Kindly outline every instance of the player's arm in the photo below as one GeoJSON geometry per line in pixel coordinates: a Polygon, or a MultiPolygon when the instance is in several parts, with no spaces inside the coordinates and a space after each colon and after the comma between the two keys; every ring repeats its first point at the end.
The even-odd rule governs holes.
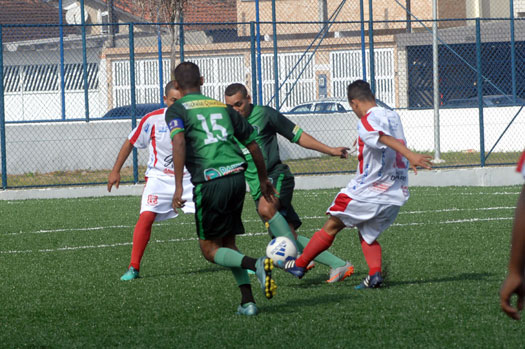
{"type": "Polygon", "coordinates": [[[108,177],[108,181],[107,188],[108,192],[112,192],[111,191],[113,184],[118,190],[121,178],[120,173],[122,167],[133,149],[133,146],[130,141],[126,139],[120,150],[113,168],[108,177]]]}
{"type": "Polygon", "coordinates": [[[305,148],[311,149],[326,154],[333,156],[338,156],[342,158],[347,158],[349,148],[343,147],[331,147],[325,144],[320,142],[312,136],[307,133],[303,131],[300,136],[298,142],[299,145],[305,148]]]}
{"type": "Polygon", "coordinates": [[[253,161],[257,169],[260,186],[261,193],[268,202],[273,202],[276,200],[275,195],[275,190],[273,186],[270,182],[268,178],[265,164],[263,155],[259,147],[255,141],[246,144],[246,147],[250,152],[253,161]]]}
{"type": "Polygon", "coordinates": [[[520,319],[519,311],[523,309],[524,304],[525,288],[524,276],[525,268],[525,184],[520,194],[516,208],[512,233],[512,242],[508,276],[504,281],[500,291],[500,304],[503,311],[510,317],[517,320],[520,319]],[[517,301],[517,309],[510,305],[510,300],[513,293],[518,296],[517,301]]]}
{"type": "Polygon", "coordinates": [[[427,169],[431,169],[431,161],[432,157],[429,155],[425,155],[413,152],[407,148],[404,144],[395,138],[391,136],[384,134],[380,134],[379,141],[380,142],[404,156],[409,162],[411,167],[417,175],[417,167],[419,166],[427,169]]]}
{"type": "Polygon", "coordinates": [[[173,164],[175,179],[175,183],[176,187],[175,192],[173,197],[172,206],[177,213],[177,208],[181,208],[184,206],[185,200],[182,200],[183,186],[183,179],[185,159],[186,149],[185,138],[183,132],[179,132],[174,135],[172,139],[172,148],[173,164]]]}

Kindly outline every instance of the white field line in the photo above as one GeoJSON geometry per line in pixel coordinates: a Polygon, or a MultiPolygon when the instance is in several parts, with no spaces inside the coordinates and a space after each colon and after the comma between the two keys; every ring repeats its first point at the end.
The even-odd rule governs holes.
{"type": "MultiPolygon", "coordinates": [[[[73,246],[68,246],[60,248],[50,249],[26,250],[14,250],[0,251],[0,255],[3,254],[19,254],[40,252],[41,253],[71,251],[88,249],[101,248],[108,248],[132,245],[132,242],[126,242],[124,243],[103,244],[97,245],[73,246]]],[[[179,242],[196,241],[197,237],[192,238],[182,238],[163,240],[151,240],[150,243],[162,243],[179,242]]],[[[248,233],[238,236],[241,237],[254,236],[265,235],[269,234],[266,232],[259,233],[248,233]]]]}
{"type": "MultiPolygon", "coordinates": [[[[70,251],[99,248],[108,248],[124,246],[128,246],[132,244],[132,242],[126,242],[124,243],[102,244],[98,245],[68,246],[60,248],[50,249],[28,250],[14,250],[0,251],[0,255],[5,254],[16,254],[33,253],[37,252],[41,253],[56,252],[70,251]]],[[[391,226],[419,226],[431,224],[455,224],[492,221],[512,220],[514,217],[497,217],[495,218],[477,218],[454,220],[450,220],[435,222],[425,222],[417,223],[419,222],[407,223],[395,223],[391,226]]],[[[196,237],[192,238],[183,238],[163,240],[152,240],[149,242],[160,243],[195,241],[198,239],[196,237]]],[[[241,237],[267,235],[266,231],[260,233],[249,233],[238,236],[241,237]]]]}
{"type": "MultiPolygon", "coordinates": [[[[114,226],[93,227],[79,228],[70,228],[47,230],[41,230],[30,232],[17,232],[0,234],[0,236],[9,236],[25,234],[37,234],[76,231],[92,231],[112,229],[131,229],[135,226],[123,225],[116,225],[114,226]]],[[[401,211],[399,215],[435,213],[448,212],[477,211],[483,211],[515,209],[515,207],[488,207],[484,208],[466,208],[468,209],[453,208],[436,210],[416,211],[401,211]]],[[[327,217],[325,216],[306,216],[301,219],[322,219],[327,217]]],[[[170,225],[173,223],[156,223],[155,226],[165,226],[170,225]]],[[[175,224],[188,225],[193,225],[193,222],[181,222],[175,224]]],[[[247,223],[260,222],[260,220],[246,220],[243,222],[247,223]]],[[[419,225],[419,223],[414,223],[415,225],[419,225]]]]}

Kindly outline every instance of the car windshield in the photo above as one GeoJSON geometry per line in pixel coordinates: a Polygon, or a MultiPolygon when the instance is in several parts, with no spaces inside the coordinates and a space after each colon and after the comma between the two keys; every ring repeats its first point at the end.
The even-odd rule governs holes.
{"type": "Polygon", "coordinates": [[[298,106],[294,108],[289,112],[299,113],[302,112],[309,112],[311,108],[312,104],[306,104],[298,106]]]}

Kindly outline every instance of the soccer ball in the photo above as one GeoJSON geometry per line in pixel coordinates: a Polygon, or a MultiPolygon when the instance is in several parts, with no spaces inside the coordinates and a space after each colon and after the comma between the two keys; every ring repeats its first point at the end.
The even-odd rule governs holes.
{"type": "Polygon", "coordinates": [[[285,261],[287,257],[292,257],[297,258],[297,250],[296,246],[294,242],[288,238],[281,236],[273,239],[268,243],[266,250],[266,255],[274,261],[274,264],[280,261],[285,261]]]}

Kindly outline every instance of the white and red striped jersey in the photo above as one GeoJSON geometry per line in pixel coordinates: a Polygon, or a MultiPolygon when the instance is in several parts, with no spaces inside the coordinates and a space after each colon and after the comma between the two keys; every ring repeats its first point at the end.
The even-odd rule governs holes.
{"type": "Polygon", "coordinates": [[[521,156],[518,162],[517,168],[517,172],[521,173],[525,180],[525,151],[524,151],[521,156]]]}
{"type": "MultiPolygon", "coordinates": [[[[148,147],[149,151],[149,158],[145,175],[147,177],[174,177],[173,167],[172,148],[171,140],[168,127],[165,122],[165,115],[167,108],[162,108],[149,113],[142,117],[137,127],[129,134],[128,138],[131,144],[135,147],[141,149],[148,147]]],[[[189,173],[184,167],[184,177],[190,177],[189,173]]]]}
{"type": "Polygon", "coordinates": [[[409,165],[407,159],[392,149],[379,142],[379,137],[384,134],[391,136],[406,144],[404,133],[400,118],[396,112],[376,106],[370,109],[367,114],[360,119],[357,126],[358,130],[358,163],[355,177],[349,182],[346,188],[349,196],[355,200],[381,204],[388,204],[401,206],[409,199],[408,182],[408,169],[409,165]]]}

